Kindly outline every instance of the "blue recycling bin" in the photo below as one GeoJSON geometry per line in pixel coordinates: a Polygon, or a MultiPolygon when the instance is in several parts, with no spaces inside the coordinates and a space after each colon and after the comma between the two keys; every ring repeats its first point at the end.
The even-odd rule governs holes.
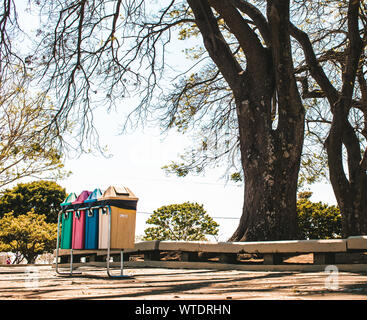
{"type": "MultiPolygon", "coordinates": [[[[91,209],[87,210],[85,226],[85,249],[98,249],[99,231],[99,209],[91,209]]],[[[96,188],[89,196],[84,202],[89,205],[87,206],[93,207],[93,202],[96,202],[98,198],[102,197],[102,193],[100,189],[96,188]]]]}

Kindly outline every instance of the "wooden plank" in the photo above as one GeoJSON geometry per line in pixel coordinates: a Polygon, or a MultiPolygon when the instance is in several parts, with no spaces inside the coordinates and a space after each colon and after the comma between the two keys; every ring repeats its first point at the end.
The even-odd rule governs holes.
{"type": "Polygon", "coordinates": [[[193,252],[197,252],[201,251],[201,244],[205,244],[205,242],[191,241],[160,241],[158,244],[158,249],[164,251],[178,251],[193,252]]]}
{"type": "Polygon", "coordinates": [[[330,240],[303,240],[281,241],[248,242],[197,242],[161,241],[159,244],[159,250],[195,251],[202,252],[231,253],[301,253],[324,252],[346,252],[347,249],[346,240],[342,239],[332,239],[330,240]]]}
{"type": "MultiPolygon", "coordinates": [[[[301,264],[282,264],[276,265],[254,264],[228,264],[213,262],[193,262],[171,261],[129,261],[124,264],[124,268],[162,268],[185,269],[196,269],[229,270],[259,271],[274,272],[290,271],[309,272],[324,272],[327,265],[301,264]]],[[[336,266],[340,272],[366,272],[367,268],[367,264],[337,264],[336,266]]]]}
{"type": "MultiPolygon", "coordinates": [[[[132,248],[124,249],[124,252],[132,253],[137,252],[145,252],[154,250],[165,251],[200,252],[217,253],[221,254],[230,253],[234,254],[249,253],[284,253],[282,254],[290,253],[295,254],[302,253],[347,252],[347,240],[343,239],[333,239],[331,240],[305,240],[283,241],[248,242],[224,242],[176,241],[146,241],[135,243],[132,248]]],[[[352,248],[363,248],[367,239],[363,237],[362,239],[350,240],[352,248]]],[[[91,250],[73,250],[74,254],[90,254],[91,250]]],[[[60,249],[59,255],[71,254],[69,249],[60,249]]],[[[105,254],[106,249],[96,250],[98,254],[105,254]]],[[[122,241],[121,238],[115,241],[122,241]]],[[[126,238],[132,238],[131,235],[126,238]]]]}
{"type": "Polygon", "coordinates": [[[347,238],[347,246],[348,250],[367,250],[367,236],[352,236],[347,238]]]}
{"type": "Polygon", "coordinates": [[[254,242],[248,242],[243,244],[239,243],[234,243],[235,247],[239,249],[245,253],[301,253],[324,252],[346,252],[346,240],[294,240],[292,241],[276,241],[254,242]]]}

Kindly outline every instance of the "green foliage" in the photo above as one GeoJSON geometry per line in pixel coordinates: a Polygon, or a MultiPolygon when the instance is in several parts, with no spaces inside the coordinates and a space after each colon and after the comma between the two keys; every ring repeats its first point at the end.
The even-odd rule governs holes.
{"type": "Polygon", "coordinates": [[[244,181],[243,180],[242,176],[240,172],[234,172],[236,173],[232,173],[230,177],[231,181],[238,182],[244,181]]]}
{"type": "Polygon", "coordinates": [[[179,177],[184,177],[189,174],[189,169],[185,167],[185,163],[178,164],[174,162],[171,162],[171,164],[163,166],[162,169],[166,171],[164,172],[170,173],[174,173],[179,177]]]}
{"type": "Polygon", "coordinates": [[[299,195],[299,199],[297,203],[298,222],[299,230],[299,239],[324,239],[341,238],[341,216],[339,208],[335,206],[329,206],[320,202],[314,203],[309,200],[312,194],[311,192],[304,192],[299,195]]]}
{"type": "Polygon", "coordinates": [[[33,210],[25,214],[20,215],[16,217],[11,213],[5,214],[3,218],[0,219],[0,251],[12,252],[16,254],[16,259],[14,263],[19,263],[25,258],[29,264],[34,263],[38,255],[45,252],[52,252],[56,245],[57,233],[57,224],[53,223],[47,223],[45,215],[36,214],[33,210]]]}
{"type": "Polygon", "coordinates": [[[27,183],[20,183],[10,189],[5,190],[0,198],[0,217],[9,212],[13,212],[15,217],[25,214],[33,209],[37,214],[46,215],[46,222],[52,222],[56,223],[59,210],[60,210],[60,204],[66,197],[66,190],[54,182],[41,180],[27,183]]]}
{"type": "Polygon", "coordinates": [[[58,178],[70,174],[64,171],[60,147],[57,143],[59,134],[58,129],[51,126],[53,116],[55,108],[47,95],[43,93],[33,94],[27,87],[27,81],[32,77],[13,70],[13,76],[5,81],[0,83],[0,188],[20,179],[28,176],[46,178],[45,174],[49,174],[48,178],[58,178]]]}
{"type": "Polygon", "coordinates": [[[174,240],[197,241],[203,241],[207,240],[205,235],[217,235],[219,224],[216,222],[207,214],[202,205],[195,203],[186,202],[181,204],[175,204],[162,207],[154,211],[150,218],[146,222],[156,226],[145,229],[145,235],[143,239],[148,241],[155,240],[174,240]]]}

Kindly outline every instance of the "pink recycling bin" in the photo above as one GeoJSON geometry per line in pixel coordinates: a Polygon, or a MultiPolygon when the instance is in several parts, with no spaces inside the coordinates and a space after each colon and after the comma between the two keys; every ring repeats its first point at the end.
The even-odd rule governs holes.
{"type": "MultiPolygon", "coordinates": [[[[81,210],[77,210],[77,205],[76,208],[74,212],[73,212],[72,245],[72,249],[84,249],[85,241],[85,227],[86,221],[85,210],[79,211],[81,210]]],[[[81,204],[82,207],[84,202],[87,198],[88,198],[91,193],[91,191],[83,191],[72,204],[74,205],[81,204]]]]}

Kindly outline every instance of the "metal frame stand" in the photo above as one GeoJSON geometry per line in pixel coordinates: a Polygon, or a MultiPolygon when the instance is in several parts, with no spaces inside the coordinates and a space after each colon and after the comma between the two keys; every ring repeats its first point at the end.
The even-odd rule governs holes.
{"type": "MultiPolygon", "coordinates": [[[[63,212],[61,210],[58,215],[57,237],[56,259],[56,273],[60,275],[67,275],[72,276],[73,274],[73,249],[70,249],[70,272],[60,272],[58,269],[58,261],[59,253],[60,231],[59,233],[60,225],[60,217],[63,212]]],[[[74,272],[74,274],[81,274],[81,272],[79,271],[74,272]]]]}
{"type": "MultiPolygon", "coordinates": [[[[125,275],[123,273],[123,249],[121,249],[120,258],[120,275],[112,275],[110,271],[110,267],[111,237],[111,208],[108,204],[107,206],[97,206],[90,208],[80,208],[76,210],[71,209],[64,212],[69,212],[86,210],[90,210],[104,208],[108,208],[109,221],[108,226],[108,236],[107,257],[106,261],[107,265],[107,274],[109,278],[131,278],[131,276],[125,275]]],[[[59,269],[58,263],[60,243],[60,218],[63,211],[60,211],[58,215],[57,236],[56,259],[56,273],[60,275],[67,275],[72,276],[75,274],[83,274],[79,271],[77,272],[73,271],[73,249],[70,249],[70,272],[60,272],[59,269]]]]}

